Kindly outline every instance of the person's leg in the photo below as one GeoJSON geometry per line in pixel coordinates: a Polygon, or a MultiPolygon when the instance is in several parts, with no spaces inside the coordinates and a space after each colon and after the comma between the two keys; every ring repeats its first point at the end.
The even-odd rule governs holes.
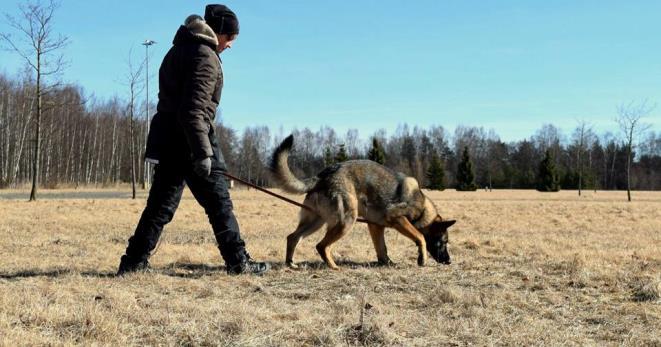
{"type": "Polygon", "coordinates": [[[226,178],[222,175],[227,169],[214,131],[209,134],[209,139],[213,149],[211,175],[205,177],[198,176],[191,168],[186,170],[185,175],[186,182],[197,201],[205,210],[213,229],[214,233],[221,255],[225,262],[228,273],[233,274],[247,273],[260,274],[268,270],[270,266],[265,263],[254,262],[246,250],[244,241],[241,237],[238,223],[233,212],[233,205],[231,201],[226,178]]]}
{"type": "Polygon", "coordinates": [[[238,223],[233,212],[233,205],[230,197],[225,178],[221,175],[220,170],[212,169],[211,175],[207,177],[201,177],[197,175],[191,170],[186,176],[186,182],[197,201],[204,209],[212,226],[213,230],[221,255],[228,266],[246,261],[249,257],[245,249],[245,244],[241,237],[238,223]]]}
{"type": "Polygon", "coordinates": [[[240,234],[239,226],[233,211],[233,205],[229,193],[226,179],[221,173],[225,168],[217,159],[212,161],[211,175],[205,177],[200,177],[191,170],[186,173],[186,182],[196,199],[205,210],[213,229],[214,233],[221,255],[225,262],[228,273],[233,274],[247,273],[260,274],[268,270],[270,266],[265,263],[253,262],[245,248],[245,244],[240,234]]]}
{"type": "Polygon", "coordinates": [[[172,219],[178,206],[182,195],[184,184],[184,177],[180,168],[178,165],[167,165],[159,164],[154,167],[155,172],[147,203],[139,221],[134,234],[129,240],[125,255],[122,258],[118,274],[137,270],[146,266],[148,257],[155,247],[165,224],[169,223],[172,219]]]}

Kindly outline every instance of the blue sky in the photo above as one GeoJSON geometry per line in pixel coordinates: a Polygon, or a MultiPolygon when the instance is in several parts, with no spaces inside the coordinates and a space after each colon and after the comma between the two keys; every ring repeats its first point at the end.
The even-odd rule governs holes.
{"type": "MultiPolygon", "coordinates": [[[[517,140],[531,135],[545,123],[554,123],[568,135],[580,118],[592,123],[597,131],[618,131],[614,120],[617,104],[634,100],[661,101],[661,1],[452,1],[436,0],[396,1],[246,0],[224,2],[238,14],[242,31],[234,47],[223,54],[226,82],[219,114],[227,125],[239,129],[255,125],[267,125],[273,130],[309,127],[314,130],[325,124],[342,134],[348,129],[357,128],[364,139],[380,127],[391,133],[402,123],[421,126],[440,125],[452,131],[456,125],[481,126],[494,129],[504,140],[517,140]]],[[[65,53],[71,64],[64,75],[65,81],[76,82],[99,98],[126,97],[126,87],[119,82],[126,71],[126,58],[132,45],[140,58],[144,53],[140,43],[149,37],[159,43],[151,49],[151,65],[154,73],[170,45],[176,30],[188,14],[202,13],[207,2],[147,0],[105,2],[76,0],[64,0],[56,18],[56,29],[72,39],[65,53]]],[[[0,51],[0,70],[13,75],[21,63],[11,52],[0,51]]],[[[17,0],[2,0],[0,12],[17,13],[17,0]]],[[[659,131],[661,108],[657,108],[647,120],[659,131]]],[[[151,99],[156,99],[157,76],[153,77],[151,99]]],[[[0,30],[8,31],[2,22],[0,30]]]]}

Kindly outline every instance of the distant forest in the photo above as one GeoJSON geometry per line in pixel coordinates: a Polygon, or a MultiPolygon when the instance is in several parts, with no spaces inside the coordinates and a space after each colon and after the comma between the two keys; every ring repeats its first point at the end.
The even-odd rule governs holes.
{"type": "MultiPolygon", "coordinates": [[[[561,189],[577,189],[580,181],[583,189],[626,190],[627,149],[624,135],[614,120],[611,132],[596,134],[586,122],[562,126],[576,129],[564,134],[556,125],[546,124],[527,138],[514,142],[503,142],[494,131],[480,127],[460,126],[451,132],[441,126],[424,128],[402,125],[391,135],[381,129],[371,134],[359,134],[356,129],[340,135],[330,127],[313,130],[306,128],[294,130],[295,148],[289,163],[298,176],[313,176],[327,165],[339,160],[368,158],[375,139],[382,149],[384,165],[417,178],[425,188],[430,185],[430,166],[434,157],[440,159],[445,187],[455,188],[457,168],[463,152],[467,148],[474,172],[475,182],[479,188],[535,189],[540,165],[548,149],[555,163],[561,189]]],[[[39,185],[48,188],[78,186],[107,186],[131,181],[130,128],[130,101],[118,98],[102,101],[85,98],[80,87],[64,86],[52,90],[43,97],[44,112],[41,122],[39,185]]],[[[17,79],[0,74],[0,188],[23,186],[29,183],[34,162],[35,112],[34,82],[29,78],[17,79]]],[[[270,186],[266,165],[273,149],[287,134],[277,133],[263,126],[251,127],[240,131],[218,122],[217,133],[230,172],[256,184],[270,186]]],[[[631,188],[637,190],[661,190],[661,134],[650,130],[635,138],[631,171],[631,188]]],[[[137,151],[134,164],[138,173],[144,173],[145,104],[136,106],[133,140],[137,151]]],[[[137,174],[138,183],[145,179],[145,174],[137,174]]]]}

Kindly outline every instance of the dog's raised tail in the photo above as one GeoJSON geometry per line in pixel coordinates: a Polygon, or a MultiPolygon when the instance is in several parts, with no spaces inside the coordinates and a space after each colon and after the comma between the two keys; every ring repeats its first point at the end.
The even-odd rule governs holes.
{"type": "Polygon", "coordinates": [[[317,182],[317,177],[302,180],[296,177],[291,171],[287,162],[291,149],[293,146],[293,135],[288,135],[275,150],[270,162],[269,169],[272,177],[277,186],[290,193],[303,194],[311,190],[317,182]]]}

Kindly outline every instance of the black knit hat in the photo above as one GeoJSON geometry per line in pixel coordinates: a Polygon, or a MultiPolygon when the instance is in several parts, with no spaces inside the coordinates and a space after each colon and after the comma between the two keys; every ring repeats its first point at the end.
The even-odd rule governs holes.
{"type": "Polygon", "coordinates": [[[239,33],[239,23],[236,14],[227,7],[227,6],[219,4],[211,4],[206,6],[204,18],[207,23],[216,33],[223,34],[228,34],[230,35],[239,33]]]}

